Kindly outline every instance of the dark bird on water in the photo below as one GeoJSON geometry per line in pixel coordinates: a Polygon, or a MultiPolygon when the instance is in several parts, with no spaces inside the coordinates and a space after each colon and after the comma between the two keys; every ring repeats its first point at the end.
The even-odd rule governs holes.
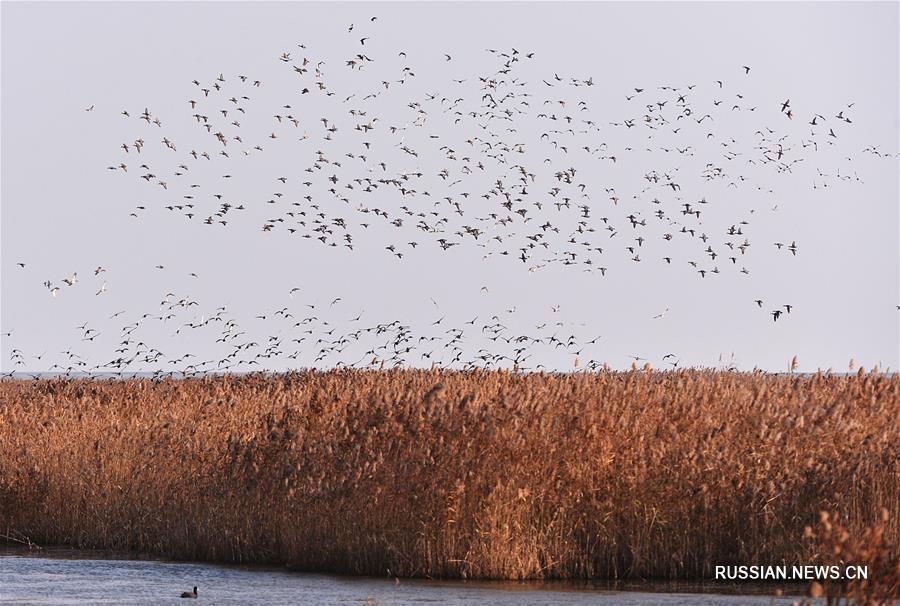
{"type": "Polygon", "coordinates": [[[192,592],[190,592],[186,591],[181,593],[180,597],[183,598],[197,598],[198,596],[198,590],[197,586],[194,586],[192,592]]]}

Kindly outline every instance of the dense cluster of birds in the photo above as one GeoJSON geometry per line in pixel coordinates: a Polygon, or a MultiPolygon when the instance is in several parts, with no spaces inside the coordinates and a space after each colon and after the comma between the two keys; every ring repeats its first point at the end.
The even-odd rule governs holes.
{"type": "MultiPolygon", "coordinates": [[[[561,319],[559,306],[548,310],[555,318],[527,327],[514,306],[462,322],[460,327],[448,326],[447,315],[433,299],[428,303],[434,318],[417,327],[400,319],[376,322],[368,319],[365,310],[348,311],[342,296],[323,303],[302,303],[293,296],[296,289],[287,294],[290,304],[266,310],[243,323],[223,305],[206,314],[196,311],[200,303],[192,298],[168,292],[153,311],[143,313],[120,311],[107,318],[104,331],[110,331],[117,345],[109,359],[92,364],[73,347],[63,352],[66,362],[53,364],[48,371],[61,374],[108,374],[128,375],[137,369],[156,368],[155,376],[171,373],[190,375],[218,372],[270,369],[274,361],[283,360],[315,366],[363,368],[395,368],[413,365],[454,366],[467,369],[513,367],[523,370],[545,370],[544,365],[530,362],[546,351],[563,352],[573,357],[575,366],[594,370],[604,365],[599,358],[601,335],[586,340],[578,336],[580,326],[561,319]],[[221,355],[204,360],[187,351],[174,351],[172,337],[195,332],[201,339],[214,341],[221,355]],[[492,348],[479,347],[486,340],[492,348]]],[[[74,341],[91,342],[104,333],[89,322],[71,328],[74,341]]],[[[28,360],[20,349],[12,350],[13,367],[25,366],[28,360]]],[[[678,367],[678,359],[672,353],[663,359],[673,368],[678,367]]],[[[633,355],[635,362],[645,361],[644,357],[633,355]]]]}
{"type": "MultiPolygon", "coordinates": [[[[554,73],[529,81],[523,67],[540,59],[533,51],[487,48],[483,74],[455,74],[453,55],[440,52],[437,60],[449,76],[441,90],[423,91],[416,86],[418,69],[404,50],[375,47],[377,17],[360,26],[348,26],[346,55],[335,62],[299,44],[272,59],[283,65],[285,84],[259,102],[259,94],[271,84],[251,75],[222,73],[193,81],[183,107],[196,129],[169,131],[169,120],[148,107],[118,112],[128,133],[107,170],[124,179],[135,179],[145,200],[128,208],[129,220],[140,221],[149,213],[163,213],[205,229],[253,229],[261,237],[289,237],[344,255],[371,247],[402,264],[428,247],[449,255],[462,248],[476,248],[483,260],[499,259],[530,273],[558,267],[604,276],[650,262],[709,281],[726,272],[749,277],[755,250],[767,246],[788,261],[803,250],[794,238],[761,243],[752,234],[760,215],[779,212],[775,186],[780,178],[803,178],[814,189],[861,181],[851,158],[837,146],[854,123],[854,103],[807,112],[794,107],[791,99],[748,99],[742,88],[754,75],[750,66],[740,65],[726,78],[690,84],[634,87],[624,93],[619,116],[599,106],[594,77],[554,73]],[[842,157],[842,168],[825,173],[815,163],[828,152],[842,157]],[[241,177],[265,180],[256,194],[241,194],[241,177]],[[291,157],[294,170],[281,172],[266,157],[291,157]],[[732,203],[737,189],[754,199],[752,208],[732,203]]],[[[261,312],[252,322],[268,322],[268,331],[241,322],[224,307],[187,319],[200,302],[169,292],[152,312],[114,314],[126,323],[117,328],[79,325],[81,341],[93,341],[103,332],[117,333],[115,356],[93,365],[73,350],[63,352],[69,361],[49,369],[61,372],[120,372],[149,367],[195,373],[266,366],[268,360],[305,358],[314,365],[377,366],[415,364],[525,368],[539,347],[563,349],[591,369],[603,364],[589,350],[601,338],[580,339],[577,328],[551,318],[535,326],[536,334],[520,334],[504,324],[515,309],[483,315],[459,327],[444,326],[440,317],[421,335],[399,318],[367,324],[361,314],[333,317],[343,299],[299,309],[294,303],[297,286],[287,293],[293,305],[261,312]],[[227,350],[221,357],[200,360],[189,353],[168,354],[149,337],[202,331],[227,350]],[[497,348],[468,348],[473,333],[489,339],[497,348]],[[149,327],[155,321],[170,331],[149,327]]],[[[747,302],[776,321],[792,313],[793,303],[772,299],[747,302]]],[[[81,283],[77,271],[59,280],[44,280],[43,285],[54,299],[81,283]]],[[[92,270],[96,297],[107,292],[104,267],[92,270]]],[[[872,145],[861,151],[875,158],[896,158],[872,145]]],[[[27,366],[25,354],[12,350],[12,368],[27,366]]],[[[677,356],[669,353],[662,361],[677,366],[677,356]]]]}

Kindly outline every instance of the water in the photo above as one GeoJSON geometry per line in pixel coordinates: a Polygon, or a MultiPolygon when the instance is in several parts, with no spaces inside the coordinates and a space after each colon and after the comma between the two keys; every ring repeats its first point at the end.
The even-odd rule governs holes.
{"type": "Polygon", "coordinates": [[[81,559],[76,557],[0,555],[0,604],[68,605],[73,604],[163,605],[193,603],[179,599],[181,591],[190,591],[194,585],[199,586],[197,603],[216,604],[265,605],[269,606],[303,604],[342,605],[346,604],[400,606],[424,604],[429,606],[489,604],[499,606],[599,605],[604,606],[720,606],[791,604],[791,598],[773,598],[763,595],[716,595],[700,593],[656,593],[575,588],[571,585],[409,580],[396,584],[393,580],[289,572],[275,569],[137,560],[81,559]]]}

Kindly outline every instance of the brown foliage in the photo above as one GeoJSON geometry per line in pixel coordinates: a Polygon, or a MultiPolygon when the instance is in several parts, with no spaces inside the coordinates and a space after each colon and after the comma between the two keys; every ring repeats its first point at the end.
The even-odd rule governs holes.
{"type": "Polygon", "coordinates": [[[862,566],[868,570],[868,577],[837,582],[812,582],[809,592],[810,598],[824,597],[828,606],[838,606],[842,603],[858,606],[887,606],[895,603],[900,593],[900,555],[885,537],[885,530],[890,517],[889,512],[884,508],[880,521],[855,536],[846,528],[838,515],[823,511],[816,529],[806,527],[805,536],[818,542],[819,550],[815,560],[827,565],[862,566]]]}
{"type": "MultiPolygon", "coordinates": [[[[842,511],[847,528],[856,533],[877,520],[882,507],[897,514],[900,377],[875,374],[792,376],[707,371],[547,374],[474,371],[340,371],[153,381],[50,380],[0,382],[0,531],[39,543],[135,551],[176,558],[239,562],[284,563],[301,569],[404,576],[522,578],[708,578],[717,564],[806,564],[815,554],[812,546],[797,539],[821,509],[842,511]]],[[[882,530],[885,539],[898,544],[898,514],[882,530]]]]}

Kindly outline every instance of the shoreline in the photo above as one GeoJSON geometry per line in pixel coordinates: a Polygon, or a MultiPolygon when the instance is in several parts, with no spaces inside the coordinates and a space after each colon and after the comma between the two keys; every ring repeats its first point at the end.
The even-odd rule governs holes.
{"type": "MultiPolygon", "coordinates": [[[[795,582],[757,582],[737,583],[717,582],[713,580],[694,581],[684,580],[614,580],[554,579],[541,581],[532,580],[427,578],[405,578],[400,581],[405,584],[418,584],[430,586],[453,586],[464,584],[486,589],[513,591],[566,591],[717,595],[728,596],[775,596],[776,591],[781,591],[780,597],[800,597],[805,594],[806,584],[795,582]]],[[[318,576],[351,581],[379,580],[393,582],[391,578],[371,576],[297,570],[282,566],[249,563],[237,564],[225,562],[172,560],[151,555],[100,550],[85,550],[63,546],[52,546],[31,550],[9,547],[0,542],[0,557],[25,557],[47,559],[151,562],[164,564],[209,566],[240,570],[318,576]]]]}

